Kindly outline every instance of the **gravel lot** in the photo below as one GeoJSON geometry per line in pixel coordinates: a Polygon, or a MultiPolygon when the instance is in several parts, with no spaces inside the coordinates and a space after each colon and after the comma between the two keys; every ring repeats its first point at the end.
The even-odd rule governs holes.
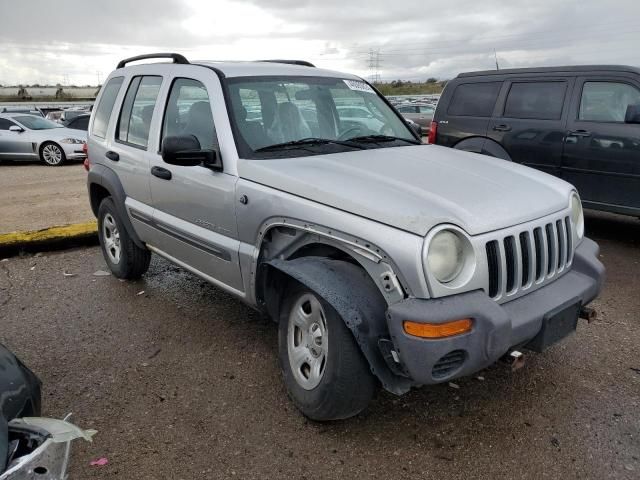
{"type": "Polygon", "coordinates": [[[0,339],[44,380],[44,414],[59,417],[71,411],[78,424],[99,430],[93,444],[75,444],[70,478],[192,479],[197,478],[297,479],[348,478],[484,479],[543,478],[636,479],[640,477],[640,220],[594,213],[587,218],[588,233],[600,242],[609,277],[602,297],[594,303],[600,317],[589,326],[581,320],[577,334],[541,355],[529,355],[525,368],[513,374],[504,366],[497,365],[480,373],[484,379],[468,378],[457,381],[458,389],[445,385],[421,389],[399,398],[382,392],[365,413],[348,421],[322,425],[306,421],[290,404],[280,380],[276,352],[276,328],[245,306],[182,270],[155,258],[147,277],[136,283],[123,283],[112,277],[95,277],[94,271],[105,269],[98,247],[39,256],[16,257],[0,263],[0,339]],[[103,456],[110,460],[106,467],[89,466],[90,460],[103,456]],[[77,276],[64,277],[64,270],[77,276]]]}
{"type": "Polygon", "coordinates": [[[5,161],[0,163],[0,233],[6,233],[15,231],[36,230],[58,225],[87,222],[95,219],[91,211],[87,197],[86,179],[87,173],[80,162],[73,162],[57,167],[51,167],[35,162],[13,162],[5,161]]]}

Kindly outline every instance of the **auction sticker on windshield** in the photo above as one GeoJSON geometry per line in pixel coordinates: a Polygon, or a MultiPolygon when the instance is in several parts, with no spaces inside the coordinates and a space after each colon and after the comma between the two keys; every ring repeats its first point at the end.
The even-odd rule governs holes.
{"type": "Polygon", "coordinates": [[[357,91],[361,91],[371,93],[375,93],[374,91],[366,82],[353,80],[343,80],[349,89],[357,91]]]}

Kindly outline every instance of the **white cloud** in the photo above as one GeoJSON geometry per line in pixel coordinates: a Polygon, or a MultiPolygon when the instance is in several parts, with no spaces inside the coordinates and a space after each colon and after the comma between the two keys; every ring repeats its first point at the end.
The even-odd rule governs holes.
{"type": "Polygon", "coordinates": [[[461,71],[494,68],[494,48],[502,67],[588,63],[613,63],[640,64],[640,55],[636,47],[640,38],[637,22],[640,6],[638,0],[618,0],[605,3],[598,0],[542,0],[532,1],[472,0],[404,0],[400,2],[380,0],[113,0],[102,2],[83,0],[25,0],[18,2],[0,1],[0,83],[59,83],[66,79],[75,84],[96,83],[98,77],[104,78],[121,57],[156,51],[179,51],[191,58],[225,59],[296,58],[311,60],[319,66],[369,75],[369,50],[379,51],[380,74],[385,78],[423,79],[427,77],[449,78],[461,71]]]}

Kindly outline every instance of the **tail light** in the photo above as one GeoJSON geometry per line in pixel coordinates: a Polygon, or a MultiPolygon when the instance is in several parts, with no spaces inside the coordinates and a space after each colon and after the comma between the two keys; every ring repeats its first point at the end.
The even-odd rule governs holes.
{"type": "Polygon", "coordinates": [[[88,144],[86,143],[84,143],[82,149],[83,152],[86,156],[85,161],[84,159],[83,165],[86,171],[88,172],[90,169],[90,162],[88,154],[88,144]]]}
{"type": "Polygon", "coordinates": [[[430,123],[430,127],[429,129],[427,142],[430,144],[434,144],[436,143],[437,135],[437,129],[438,125],[437,122],[433,121],[430,123]]]}

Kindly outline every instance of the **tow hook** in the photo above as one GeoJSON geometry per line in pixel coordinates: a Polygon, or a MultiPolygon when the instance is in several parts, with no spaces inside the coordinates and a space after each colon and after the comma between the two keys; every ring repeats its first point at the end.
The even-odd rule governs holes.
{"type": "Polygon", "coordinates": [[[523,367],[525,363],[525,355],[521,352],[516,350],[512,350],[503,356],[502,359],[504,362],[509,363],[513,373],[523,367]]]}
{"type": "Polygon", "coordinates": [[[579,314],[579,317],[586,320],[589,323],[597,319],[597,313],[595,309],[588,307],[582,307],[579,314]]]}

